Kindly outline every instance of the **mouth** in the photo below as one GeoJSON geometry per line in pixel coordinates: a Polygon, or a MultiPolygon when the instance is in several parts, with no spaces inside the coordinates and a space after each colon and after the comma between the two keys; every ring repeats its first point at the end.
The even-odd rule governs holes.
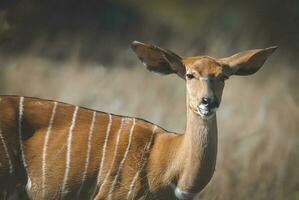
{"type": "Polygon", "coordinates": [[[198,106],[196,111],[198,115],[200,115],[203,119],[207,119],[214,115],[216,112],[217,108],[215,108],[211,109],[203,105],[200,105],[198,106]]]}

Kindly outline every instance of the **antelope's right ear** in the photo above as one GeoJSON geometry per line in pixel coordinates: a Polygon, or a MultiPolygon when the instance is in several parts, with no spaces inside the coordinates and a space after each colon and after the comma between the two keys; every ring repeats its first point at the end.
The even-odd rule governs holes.
{"type": "Polygon", "coordinates": [[[141,61],[146,66],[149,71],[152,71],[163,75],[175,73],[181,77],[181,78],[185,79],[185,76],[186,70],[181,60],[181,57],[172,52],[172,51],[165,49],[152,45],[146,44],[137,41],[133,41],[131,46],[133,50],[141,61]]]}

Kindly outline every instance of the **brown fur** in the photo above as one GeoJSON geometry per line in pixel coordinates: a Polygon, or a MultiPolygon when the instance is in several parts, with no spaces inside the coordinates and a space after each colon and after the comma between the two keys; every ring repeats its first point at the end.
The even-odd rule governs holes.
{"type": "MultiPolygon", "coordinates": [[[[24,97],[24,104],[23,129],[22,127],[25,155],[26,160],[28,167],[28,175],[31,179],[32,185],[31,189],[27,191],[30,198],[35,199],[41,199],[41,182],[42,152],[45,134],[47,130],[52,109],[53,101],[24,97]]],[[[15,171],[9,175],[9,168],[6,156],[0,144],[0,162],[4,164],[0,166],[0,176],[1,180],[8,180],[5,183],[1,181],[0,191],[7,192],[11,194],[17,190],[24,192],[24,188],[27,182],[27,175],[21,161],[17,127],[19,104],[20,97],[14,96],[1,96],[0,109],[0,118],[1,130],[9,149],[9,153],[13,163],[15,171]]],[[[45,199],[56,199],[60,198],[60,191],[65,171],[66,145],[68,132],[71,122],[72,114],[75,107],[71,105],[62,103],[58,103],[57,109],[48,145],[46,172],[46,195],[45,199]]],[[[88,132],[92,117],[93,111],[85,108],[79,108],[76,123],[73,134],[70,171],[67,187],[69,191],[64,197],[66,199],[76,199],[78,189],[80,185],[84,168],[88,141],[88,132]]],[[[128,192],[128,187],[132,178],[143,162],[144,149],[151,137],[153,124],[147,122],[136,118],[136,123],[131,147],[123,168],[120,182],[116,185],[114,199],[119,197],[119,194],[123,194],[128,192]]],[[[108,122],[108,115],[105,113],[97,112],[91,151],[91,159],[88,169],[87,178],[79,199],[85,198],[90,198],[94,192],[99,168],[104,137],[108,122]]],[[[111,182],[122,158],[128,142],[128,136],[132,123],[132,118],[125,117],[116,159],[111,174],[106,185],[104,185],[104,191],[102,196],[106,196],[107,192],[111,185],[111,182]]],[[[122,116],[112,115],[112,127],[108,141],[106,159],[103,170],[103,174],[106,174],[110,166],[113,152],[115,147],[116,133],[119,128],[122,116]]],[[[165,132],[163,129],[158,128],[156,134],[161,134],[165,132]]]]}

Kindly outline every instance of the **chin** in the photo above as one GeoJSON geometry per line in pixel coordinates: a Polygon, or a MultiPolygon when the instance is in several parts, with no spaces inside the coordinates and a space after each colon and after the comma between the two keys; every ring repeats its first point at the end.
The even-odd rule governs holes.
{"type": "Polygon", "coordinates": [[[207,115],[205,114],[203,114],[199,112],[198,114],[202,119],[207,120],[211,118],[215,115],[215,112],[212,112],[207,115]]]}
{"type": "Polygon", "coordinates": [[[204,120],[208,120],[213,117],[216,113],[215,111],[203,112],[200,110],[196,110],[195,113],[204,120]]]}

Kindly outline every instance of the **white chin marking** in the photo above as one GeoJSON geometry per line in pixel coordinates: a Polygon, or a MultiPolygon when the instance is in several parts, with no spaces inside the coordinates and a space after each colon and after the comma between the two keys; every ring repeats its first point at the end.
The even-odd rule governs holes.
{"type": "Polygon", "coordinates": [[[200,113],[205,116],[209,114],[209,111],[207,110],[200,110],[200,113]]]}
{"type": "Polygon", "coordinates": [[[200,117],[204,119],[208,119],[215,115],[217,108],[215,108],[211,110],[210,111],[206,109],[199,109],[196,111],[200,116],[200,117]]]}
{"type": "Polygon", "coordinates": [[[212,115],[207,113],[202,113],[200,110],[198,113],[203,119],[207,119],[212,115]]]}

